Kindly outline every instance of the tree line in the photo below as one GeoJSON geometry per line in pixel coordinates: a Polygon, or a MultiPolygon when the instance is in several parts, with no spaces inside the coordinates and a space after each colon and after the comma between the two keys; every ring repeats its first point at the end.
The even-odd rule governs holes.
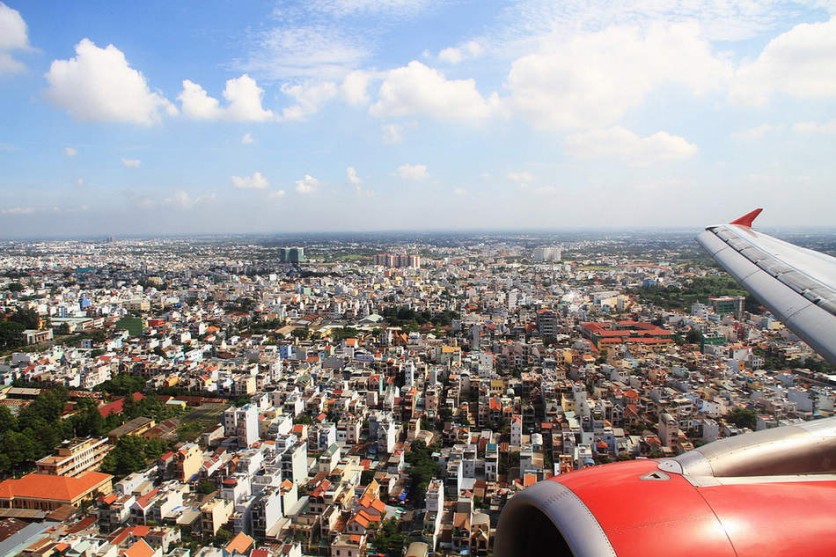
{"type": "MultiPolygon", "coordinates": [[[[134,418],[144,416],[160,421],[173,417],[179,413],[179,408],[163,404],[155,394],[150,394],[141,400],[133,400],[133,391],[126,394],[121,414],[110,414],[105,418],[101,415],[97,401],[92,399],[82,399],[71,401],[68,390],[62,386],[46,389],[16,415],[6,406],[0,406],[0,475],[5,476],[24,473],[33,470],[35,461],[51,454],[63,441],[75,438],[98,437],[134,418]],[[65,412],[71,402],[73,406],[70,412],[65,412]]],[[[124,383],[121,379],[117,376],[117,384],[124,383]]]]}

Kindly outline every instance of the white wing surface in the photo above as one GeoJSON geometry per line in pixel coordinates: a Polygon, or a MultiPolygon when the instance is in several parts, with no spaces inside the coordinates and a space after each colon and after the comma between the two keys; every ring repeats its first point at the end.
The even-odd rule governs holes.
{"type": "Polygon", "coordinates": [[[729,224],[708,227],[695,238],[710,255],[791,330],[831,363],[836,364],[836,259],[828,255],[797,246],[751,229],[752,222],[762,210],[758,209],[729,224]]]}

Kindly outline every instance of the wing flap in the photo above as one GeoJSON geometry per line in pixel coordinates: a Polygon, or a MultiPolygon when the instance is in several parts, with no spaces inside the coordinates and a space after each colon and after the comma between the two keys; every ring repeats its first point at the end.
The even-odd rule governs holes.
{"type": "Polygon", "coordinates": [[[794,332],[830,362],[836,363],[836,259],[826,255],[799,247],[758,232],[739,224],[711,226],[697,236],[697,240],[716,261],[794,332]]]}

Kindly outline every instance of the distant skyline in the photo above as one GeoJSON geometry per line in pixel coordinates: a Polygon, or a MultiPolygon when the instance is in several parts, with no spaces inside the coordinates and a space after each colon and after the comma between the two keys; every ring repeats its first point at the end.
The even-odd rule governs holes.
{"type": "Polygon", "coordinates": [[[765,227],[834,227],[836,211],[836,2],[827,0],[610,2],[603,0],[312,0],[296,2],[146,1],[140,3],[4,1],[0,11],[0,238],[411,230],[511,230],[591,228],[690,228],[730,220],[756,207],[765,207],[757,225],[765,227]]]}

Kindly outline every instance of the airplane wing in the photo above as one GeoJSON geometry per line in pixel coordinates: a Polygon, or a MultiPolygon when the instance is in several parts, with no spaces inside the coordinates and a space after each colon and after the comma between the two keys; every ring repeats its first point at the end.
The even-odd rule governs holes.
{"type": "Polygon", "coordinates": [[[753,230],[752,223],[763,209],[758,209],[728,224],[707,227],[696,239],[712,257],[792,331],[830,362],[836,364],[836,259],[825,254],[800,247],[753,230]]]}

